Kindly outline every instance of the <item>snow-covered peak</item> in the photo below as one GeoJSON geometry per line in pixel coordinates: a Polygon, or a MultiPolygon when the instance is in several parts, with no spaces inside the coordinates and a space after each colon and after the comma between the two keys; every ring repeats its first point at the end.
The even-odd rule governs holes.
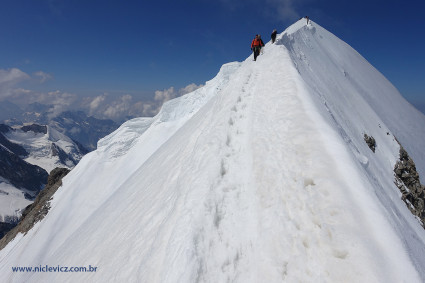
{"type": "Polygon", "coordinates": [[[284,30],[283,34],[290,35],[296,32],[301,29],[307,28],[312,26],[311,23],[312,23],[309,19],[310,25],[307,25],[306,20],[305,18],[302,18],[284,30]]]}
{"type": "Polygon", "coordinates": [[[35,124],[18,128],[5,134],[6,137],[11,141],[22,146],[29,153],[24,160],[29,163],[39,166],[49,172],[57,167],[62,167],[73,168],[78,162],[84,154],[73,140],[53,128],[49,126],[42,126],[35,124]]]}
{"type": "MultiPolygon", "coordinates": [[[[276,44],[267,44],[263,54],[254,62],[251,55],[245,62],[225,65],[216,77],[194,92],[166,103],[160,113],[152,118],[139,118],[126,122],[116,131],[100,141],[97,150],[86,155],[63,181],[63,185],[54,196],[49,214],[24,236],[20,235],[0,252],[0,281],[36,281],[201,282],[420,282],[425,280],[425,231],[401,200],[394,179],[393,169],[398,156],[399,146],[394,136],[407,148],[421,147],[425,140],[401,139],[416,135],[421,138],[423,131],[414,132],[415,127],[398,127],[394,112],[396,108],[391,102],[399,102],[397,109],[408,123],[415,125],[425,119],[411,110],[391,84],[350,47],[313,22],[306,27],[301,20],[279,36],[276,44]],[[97,266],[98,272],[66,273],[12,273],[11,266],[97,266]],[[364,134],[375,137],[377,145],[374,153],[364,141],[364,134]]],[[[414,160],[421,159],[421,153],[409,151],[414,160]]]]}
{"type": "Polygon", "coordinates": [[[341,130],[351,130],[350,136],[363,132],[376,135],[381,146],[388,146],[386,139],[395,136],[413,157],[421,176],[425,176],[425,116],[406,101],[392,84],[364,58],[350,46],[316,23],[310,21],[310,25],[305,25],[305,19],[299,21],[290,27],[278,37],[277,44],[283,44],[288,50],[294,65],[308,88],[311,95],[323,116],[341,130]]]}

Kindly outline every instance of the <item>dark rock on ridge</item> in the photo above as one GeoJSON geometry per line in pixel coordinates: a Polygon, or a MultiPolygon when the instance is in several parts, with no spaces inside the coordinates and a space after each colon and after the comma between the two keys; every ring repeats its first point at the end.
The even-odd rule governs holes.
{"type": "Polygon", "coordinates": [[[416,169],[415,163],[402,146],[400,144],[400,150],[399,152],[400,156],[394,168],[395,178],[395,183],[401,192],[402,194],[402,200],[404,201],[411,213],[417,217],[423,227],[425,228],[425,186],[420,183],[419,175],[416,169]]]}
{"type": "Polygon", "coordinates": [[[46,183],[48,174],[45,170],[38,166],[30,164],[23,160],[16,154],[4,147],[0,145],[0,176],[8,180],[14,186],[18,188],[22,188],[35,193],[34,196],[41,190],[46,183]]]}
{"type": "Polygon", "coordinates": [[[375,153],[376,146],[376,142],[374,138],[371,136],[366,135],[368,134],[364,134],[364,139],[367,144],[371,150],[375,153]]]}
{"type": "Polygon", "coordinates": [[[29,125],[21,127],[21,130],[25,132],[31,131],[35,133],[40,133],[47,134],[47,126],[43,125],[33,124],[31,125],[29,125]]]}
{"type": "Polygon", "coordinates": [[[44,190],[42,190],[33,203],[25,208],[20,221],[18,225],[8,232],[4,237],[0,239],[0,250],[4,248],[11,240],[13,240],[18,233],[27,233],[35,224],[43,219],[47,214],[50,208],[50,201],[52,197],[57,190],[62,184],[62,178],[66,176],[71,170],[64,168],[56,168],[52,170],[48,178],[48,182],[44,190]]]}

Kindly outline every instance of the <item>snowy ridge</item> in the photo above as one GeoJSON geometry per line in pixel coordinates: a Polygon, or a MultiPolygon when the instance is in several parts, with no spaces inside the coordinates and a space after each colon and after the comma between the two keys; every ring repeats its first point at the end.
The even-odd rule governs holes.
{"type": "Polygon", "coordinates": [[[205,86],[186,95],[166,102],[156,116],[152,118],[138,118],[126,122],[116,131],[112,133],[98,142],[98,151],[102,152],[106,150],[111,157],[115,157],[120,156],[128,152],[138,141],[139,137],[142,137],[140,142],[151,149],[145,152],[153,153],[161,144],[167,140],[194,114],[203,106],[228,82],[230,77],[241,65],[239,62],[234,62],[223,65],[215,78],[207,82],[205,86]],[[167,124],[160,125],[165,122],[167,124]]]}
{"type": "MultiPolygon", "coordinates": [[[[309,90],[317,105],[325,104],[325,108],[318,106],[319,110],[327,110],[321,115],[332,119],[331,123],[341,123],[336,126],[346,131],[353,131],[347,136],[353,136],[366,129],[375,134],[379,140],[378,145],[387,146],[386,140],[395,136],[415,159],[416,166],[421,175],[425,177],[425,153],[423,149],[425,145],[425,116],[406,101],[390,82],[350,46],[333,35],[314,22],[306,27],[302,20],[291,26],[288,30],[281,34],[277,44],[283,44],[289,50],[293,62],[304,81],[309,86],[309,90]]],[[[359,144],[354,146],[359,149],[359,144]]]]}
{"type": "MultiPolygon", "coordinates": [[[[363,63],[347,63],[344,58],[356,57],[355,52],[315,23],[306,27],[300,20],[279,36],[277,45],[266,44],[265,52],[254,62],[251,55],[245,62],[225,65],[216,78],[194,92],[167,103],[156,117],[135,119],[125,123],[115,132],[100,141],[97,150],[87,155],[63,180],[63,185],[54,196],[49,214],[26,235],[18,237],[0,252],[0,281],[25,282],[55,281],[59,282],[301,282],[420,282],[425,280],[425,233],[400,199],[392,171],[398,152],[398,145],[391,133],[399,129],[398,135],[410,136],[412,128],[397,129],[389,116],[395,105],[380,113],[369,96],[383,96],[379,89],[388,83],[363,63]],[[11,266],[98,266],[97,273],[11,273],[11,266]],[[376,153],[372,152],[362,139],[364,132],[375,137],[378,145],[376,153]],[[376,84],[364,89],[358,86],[364,79],[362,73],[375,76],[376,84]]],[[[415,116],[402,107],[401,111],[409,123],[415,116]]],[[[391,98],[400,95],[393,90],[384,94],[391,98]]],[[[413,145],[402,145],[413,149],[419,141],[407,140],[413,145]]],[[[412,153],[414,160],[421,157],[420,153],[412,153]]]]}

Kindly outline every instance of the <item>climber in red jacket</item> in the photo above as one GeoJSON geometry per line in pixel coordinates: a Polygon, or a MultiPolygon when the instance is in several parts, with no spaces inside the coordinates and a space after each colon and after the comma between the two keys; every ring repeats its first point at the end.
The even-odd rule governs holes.
{"type": "Polygon", "coordinates": [[[251,44],[251,49],[254,53],[254,60],[255,62],[257,57],[260,53],[261,48],[264,46],[263,40],[262,42],[261,36],[257,34],[253,40],[251,44]]]}

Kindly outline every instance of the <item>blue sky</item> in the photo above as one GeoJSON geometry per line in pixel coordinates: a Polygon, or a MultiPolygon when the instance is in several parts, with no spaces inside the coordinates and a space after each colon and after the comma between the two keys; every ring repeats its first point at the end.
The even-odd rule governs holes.
{"type": "Polygon", "coordinates": [[[65,108],[75,106],[82,101],[87,105],[87,111],[105,117],[118,118],[125,114],[137,115],[142,111],[154,113],[159,103],[193,89],[214,77],[222,64],[232,61],[241,61],[250,55],[250,43],[254,34],[261,33],[266,40],[275,27],[279,33],[302,16],[308,15],[316,22],[352,46],[391,81],[410,102],[425,112],[425,1],[377,0],[340,1],[332,0],[267,0],[263,1],[245,0],[152,1],[84,0],[2,0],[0,13],[0,100],[5,99],[30,102],[52,102],[65,108]],[[149,105],[144,101],[155,101],[149,105]]]}

